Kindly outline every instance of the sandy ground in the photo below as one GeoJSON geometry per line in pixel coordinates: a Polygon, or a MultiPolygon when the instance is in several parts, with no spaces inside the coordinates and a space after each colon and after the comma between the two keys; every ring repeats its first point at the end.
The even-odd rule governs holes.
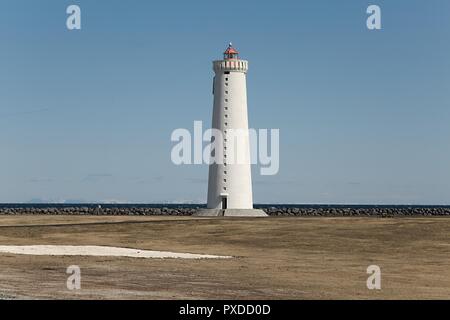
{"type": "Polygon", "coordinates": [[[233,259],[206,260],[156,259],[144,259],[124,257],[66,256],[35,256],[0,253],[0,299],[27,298],[54,299],[303,299],[450,299],[450,218],[404,218],[392,219],[370,218],[318,218],[276,217],[257,219],[233,218],[147,217],[3,216],[0,220],[0,245],[82,245],[111,246],[151,250],[233,256],[233,259]],[[380,266],[382,273],[382,290],[368,290],[366,268],[374,264],[380,266]],[[81,290],[69,291],[66,286],[67,277],[66,268],[77,264],[81,269],[81,290]]]}

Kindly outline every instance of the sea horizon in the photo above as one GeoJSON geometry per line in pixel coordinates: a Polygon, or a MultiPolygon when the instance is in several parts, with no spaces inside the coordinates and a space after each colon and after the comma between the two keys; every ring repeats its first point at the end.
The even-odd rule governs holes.
{"type": "MultiPolygon", "coordinates": [[[[104,208],[133,208],[131,207],[141,208],[202,208],[206,207],[206,203],[112,203],[90,202],[88,203],[0,203],[0,208],[58,208],[81,207],[96,207],[100,206],[104,208]]],[[[253,207],[258,208],[283,207],[290,208],[450,208],[450,204],[325,204],[317,203],[319,204],[283,203],[255,203],[253,207]]]]}

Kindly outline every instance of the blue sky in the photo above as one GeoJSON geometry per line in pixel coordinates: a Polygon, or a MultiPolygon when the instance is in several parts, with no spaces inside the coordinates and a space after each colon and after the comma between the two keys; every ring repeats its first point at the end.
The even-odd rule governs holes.
{"type": "Polygon", "coordinates": [[[0,202],[25,202],[32,199],[136,202],[187,201],[205,202],[207,187],[207,165],[176,166],[170,161],[171,133],[175,128],[192,128],[194,120],[202,120],[209,126],[212,112],[211,82],[212,78],[211,61],[219,57],[231,40],[245,59],[249,60],[248,89],[251,128],[280,128],[280,172],[274,176],[260,176],[256,166],[253,174],[255,203],[450,204],[450,2],[445,0],[421,1],[359,1],[306,0],[302,1],[124,1],[0,0],[0,202]],[[82,12],[82,31],[68,31],[66,27],[66,7],[71,4],[80,5],[82,12]],[[382,12],[382,31],[369,31],[366,27],[366,8],[371,4],[380,5],[382,12]]]}

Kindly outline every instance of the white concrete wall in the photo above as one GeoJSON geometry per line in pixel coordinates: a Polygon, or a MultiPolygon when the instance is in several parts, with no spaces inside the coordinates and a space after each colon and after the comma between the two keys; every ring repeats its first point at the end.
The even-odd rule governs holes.
{"type": "Polygon", "coordinates": [[[207,207],[211,209],[222,209],[222,199],[221,194],[227,194],[228,209],[253,209],[253,207],[250,155],[250,149],[248,135],[248,116],[247,107],[246,74],[248,67],[248,62],[243,60],[222,60],[213,62],[213,67],[215,72],[214,85],[214,103],[212,124],[212,128],[218,129],[222,131],[225,137],[223,153],[224,155],[223,164],[211,164],[209,170],[208,193],[208,200],[207,207]],[[235,149],[234,155],[238,157],[242,157],[246,163],[232,164],[230,158],[234,153],[229,149],[232,144],[229,134],[231,129],[239,129],[245,133],[246,137],[240,139],[240,150],[235,149]],[[224,74],[227,70],[231,74],[224,74]]]}

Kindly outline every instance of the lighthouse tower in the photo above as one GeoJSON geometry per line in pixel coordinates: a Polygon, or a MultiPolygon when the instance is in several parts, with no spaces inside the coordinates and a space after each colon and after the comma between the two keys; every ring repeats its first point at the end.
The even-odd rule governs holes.
{"type": "Polygon", "coordinates": [[[248,67],[248,61],[239,59],[239,52],[230,44],[224,54],[223,60],[212,61],[215,74],[213,81],[213,90],[214,100],[212,122],[212,128],[221,132],[222,142],[216,141],[215,145],[221,149],[213,151],[215,160],[210,165],[209,169],[208,190],[207,209],[199,212],[199,216],[266,216],[265,211],[253,209],[250,150],[248,122],[246,78],[248,67]]]}

